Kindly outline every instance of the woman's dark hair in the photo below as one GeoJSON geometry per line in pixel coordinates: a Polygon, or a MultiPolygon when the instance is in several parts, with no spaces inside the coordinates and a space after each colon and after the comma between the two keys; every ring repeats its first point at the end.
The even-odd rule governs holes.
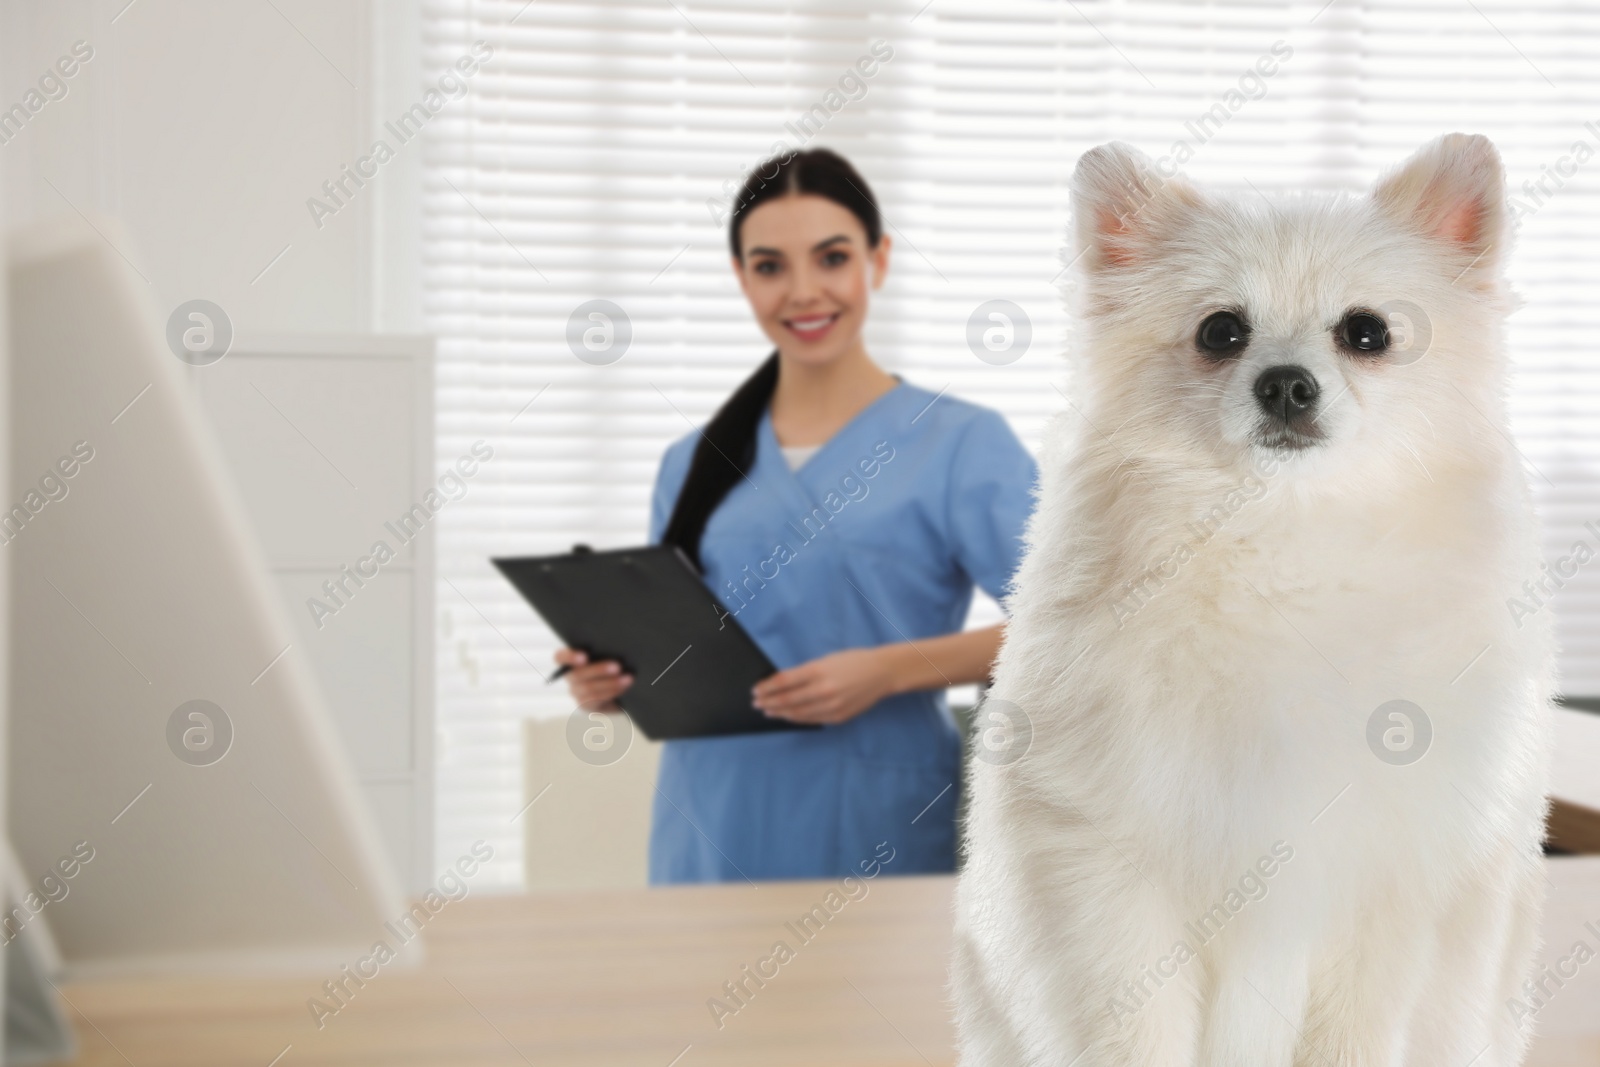
{"type": "MultiPolygon", "coordinates": [[[[731,489],[750,472],[756,454],[756,431],[772,397],[779,375],[779,355],[775,349],[723,404],[702,431],[684,483],[663,536],[663,544],[676,545],[703,571],[698,547],[708,519],[731,489]]],[[[824,148],[784,154],[765,160],[751,172],[739,194],[730,218],[729,239],[733,257],[742,261],[741,224],[749,211],[765,202],[788,195],[804,193],[825,197],[850,211],[862,223],[869,247],[876,248],[882,236],[881,217],[869,186],[851,164],[841,156],[824,148]]]]}

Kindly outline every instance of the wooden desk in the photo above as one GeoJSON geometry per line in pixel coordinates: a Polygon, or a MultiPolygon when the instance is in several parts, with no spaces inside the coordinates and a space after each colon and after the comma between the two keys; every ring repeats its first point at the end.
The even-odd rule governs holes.
{"type": "MultiPolygon", "coordinates": [[[[329,974],[284,978],[81,983],[64,988],[76,1009],[85,1065],[266,1067],[289,1045],[277,1067],[354,1064],[414,1067],[520,1067],[557,1064],[656,1067],[791,1065],[942,1067],[952,1062],[950,1027],[943,1003],[951,879],[881,877],[870,882],[868,895],[848,903],[805,944],[786,925],[822,901],[829,883],[794,883],[471,899],[447,906],[428,927],[428,958],[411,972],[383,970],[318,1032],[306,1003],[329,974]],[[754,966],[782,938],[797,952],[719,1030],[706,1003],[747,964],[754,966]]],[[[1600,960],[1595,960],[1563,988],[1539,1016],[1545,1033],[1529,1062],[1537,1067],[1600,1066],[1600,960]]],[[[1557,960],[1580,938],[1600,949],[1583,921],[1600,922],[1600,858],[1551,860],[1552,893],[1541,960],[1557,960]]]]}

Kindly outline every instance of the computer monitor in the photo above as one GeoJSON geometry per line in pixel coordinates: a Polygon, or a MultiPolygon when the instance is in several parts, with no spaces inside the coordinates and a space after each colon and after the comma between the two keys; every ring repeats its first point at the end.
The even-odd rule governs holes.
{"type": "Polygon", "coordinates": [[[268,581],[263,555],[182,375],[195,371],[168,346],[150,285],[123,256],[132,241],[110,220],[73,218],[10,235],[11,488],[0,505],[0,551],[11,554],[10,835],[41,909],[19,921],[47,921],[70,977],[158,970],[336,967],[368,952],[405,909],[302,650],[268,581]]]}

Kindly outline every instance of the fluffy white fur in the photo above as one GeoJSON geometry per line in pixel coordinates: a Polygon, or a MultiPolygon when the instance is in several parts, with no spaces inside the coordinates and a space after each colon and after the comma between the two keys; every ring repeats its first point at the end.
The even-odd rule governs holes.
{"type": "Polygon", "coordinates": [[[1549,612],[1515,623],[1506,601],[1541,576],[1531,495],[1508,431],[1503,319],[1513,303],[1500,277],[1508,231],[1501,160],[1486,138],[1454,134],[1430,143],[1365,197],[1222,198],[1152,174],[1147,158],[1119,143],[1087,152],[1074,173],[1074,407],[1053,420],[989,707],[1019,707],[1033,726],[1027,752],[1013,762],[973,761],[966,866],[959,883],[953,981],[963,1067],[1428,1065],[1498,1067],[1520,1062],[1528,1034],[1508,1007],[1530,973],[1542,896],[1548,705],[1555,685],[1549,612]],[[1320,384],[1319,442],[1272,465],[1251,385],[1266,366],[1302,364],[1320,384]],[[1350,308],[1419,308],[1432,328],[1427,352],[1357,357],[1335,342],[1337,325],[1350,308]],[[1412,700],[1432,720],[1432,744],[1419,761],[1401,767],[1380,760],[1366,742],[1369,716],[1391,699],[1412,700]],[[1242,356],[1214,362],[1196,349],[1196,327],[1217,308],[1241,308],[1253,330],[1242,356]],[[1194,522],[1216,529],[1197,547],[1194,522]]]}

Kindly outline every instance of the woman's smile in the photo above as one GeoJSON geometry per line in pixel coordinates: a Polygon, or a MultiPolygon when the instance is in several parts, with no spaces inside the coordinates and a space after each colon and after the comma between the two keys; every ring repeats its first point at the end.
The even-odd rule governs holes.
{"type": "Polygon", "coordinates": [[[782,320],[784,325],[801,341],[814,342],[825,336],[840,316],[840,311],[829,314],[790,318],[782,320]]]}

